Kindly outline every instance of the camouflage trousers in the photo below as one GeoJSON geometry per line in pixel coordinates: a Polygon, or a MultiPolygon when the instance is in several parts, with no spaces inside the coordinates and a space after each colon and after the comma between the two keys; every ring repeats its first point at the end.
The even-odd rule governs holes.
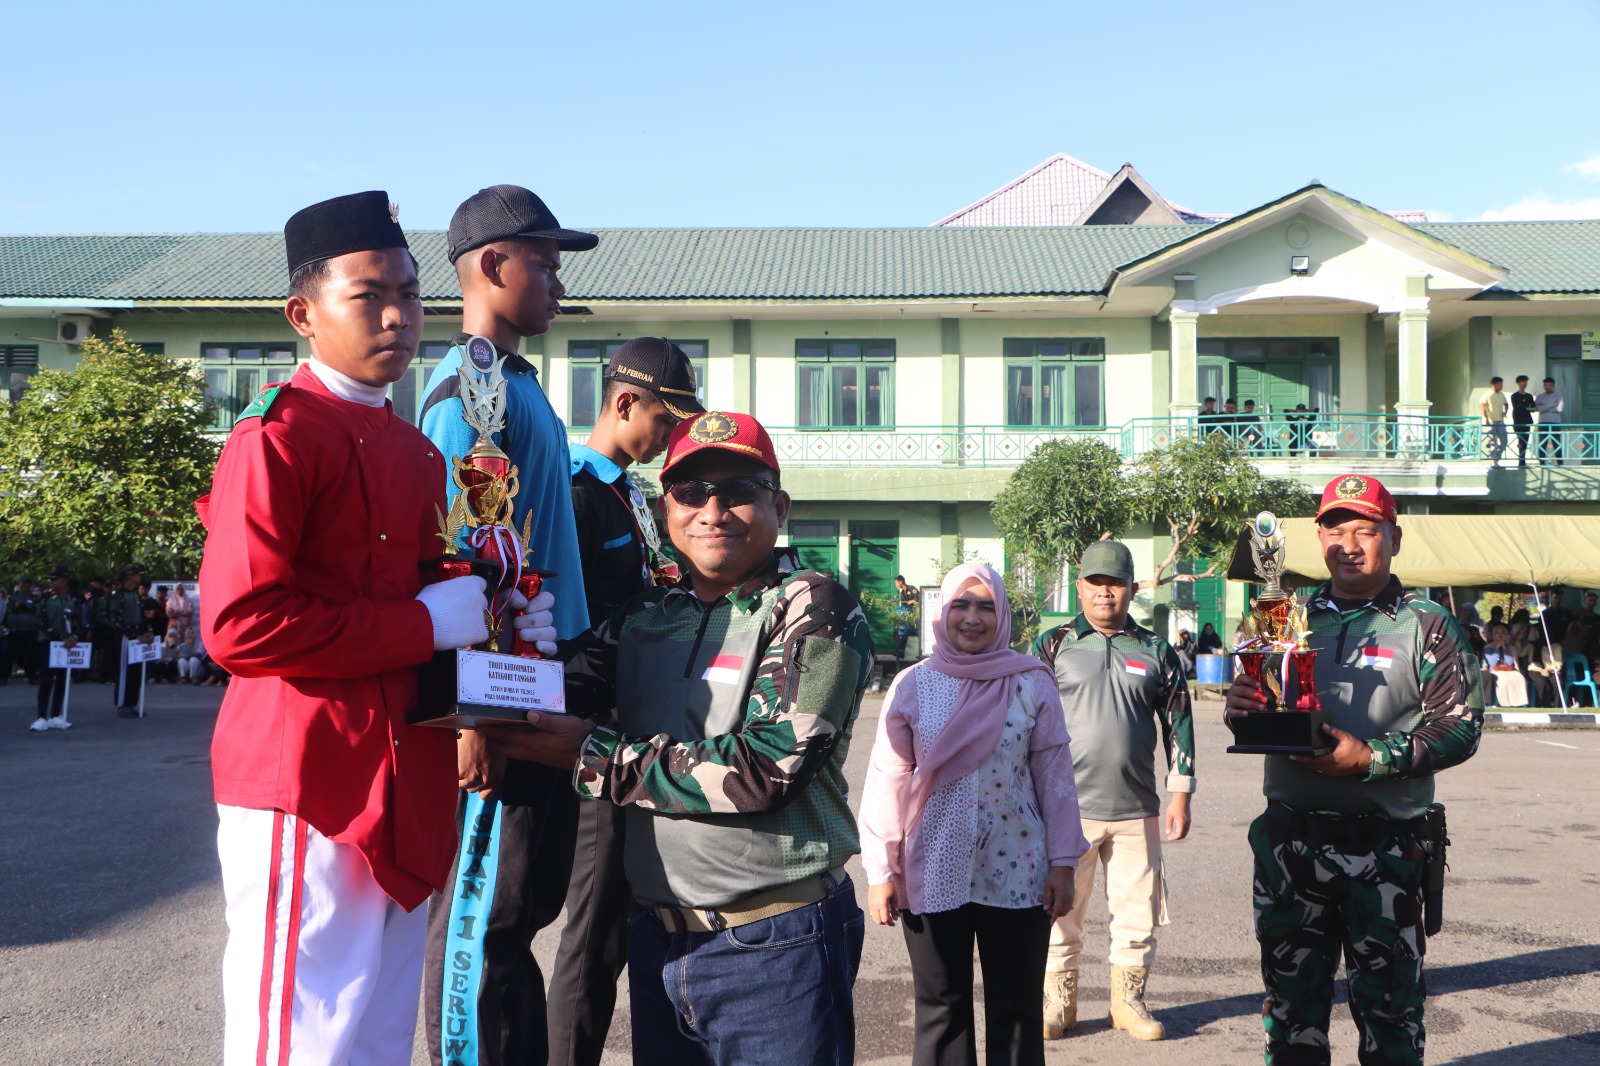
{"type": "Polygon", "coordinates": [[[1423,854],[1413,829],[1405,823],[1370,834],[1314,819],[1295,822],[1271,809],[1253,822],[1248,833],[1254,859],[1254,912],[1266,997],[1262,1008],[1268,1066],[1328,1066],[1331,1053],[1328,1034],[1337,968],[1342,954],[1348,971],[1348,1002],[1360,1034],[1359,1060],[1362,1065],[1423,1063],[1425,986],[1422,972],[1425,947],[1422,900],[1423,854]]]}

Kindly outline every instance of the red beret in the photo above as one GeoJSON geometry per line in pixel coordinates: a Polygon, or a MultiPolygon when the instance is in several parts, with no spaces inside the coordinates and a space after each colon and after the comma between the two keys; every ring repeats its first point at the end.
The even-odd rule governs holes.
{"type": "Polygon", "coordinates": [[[708,411],[696,417],[679,423],[670,437],[661,475],[664,481],[673,467],[691,456],[707,450],[720,450],[758,461],[776,474],[781,473],[772,442],[766,430],[752,415],[732,412],[708,411]]]}
{"type": "Polygon", "coordinates": [[[1375,478],[1363,475],[1349,474],[1331,480],[1324,489],[1316,517],[1319,521],[1327,513],[1338,510],[1349,510],[1361,517],[1376,521],[1395,522],[1397,515],[1394,498],[1382,483],[1375,478]]]}

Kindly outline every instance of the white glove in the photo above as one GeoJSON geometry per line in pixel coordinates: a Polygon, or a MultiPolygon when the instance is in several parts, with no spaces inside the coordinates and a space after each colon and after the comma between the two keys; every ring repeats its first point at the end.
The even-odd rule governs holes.
{"type": "Polygon", "coordinates": [[[555,602],[553,594],[542,588],[540,592],[530,603],[520,592],[515,592],[510,599],[510,605],[520,611],[513,623],[518,635],[524,642],[533,642],[540,655],[553,656],[557,650],[555,642],[557,635],[554,625],[552,609],[555,602]]]}
{"type": "Polygon", "coordinates": [[[487,640],[488,634],[485,616],[487,610],[486,583],[482,577],[467,575],[423,587],[415,598],[428,609],[432,621],[435,651],[462,648],[487,640]]]}

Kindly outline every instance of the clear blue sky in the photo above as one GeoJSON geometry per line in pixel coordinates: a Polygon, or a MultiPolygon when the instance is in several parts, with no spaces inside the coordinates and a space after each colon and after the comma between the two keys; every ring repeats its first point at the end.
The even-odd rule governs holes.
{"type": "Polygon", "coordinates": [[[13,3],[6,14],[0,125],[0,233],[273,230],[306,203],[367,187],[388,189],[409,228],[443,228],[458,201],[485,184],[516,182],[540,192],[567,226],[922,226],[969,203],[1059,151],[1110,171],[1130,160],[1161,194],[1199,211],[1237,213],[1316,180],[1381,209],[1427,209],[1435,218],[1600,217],[1600,3],[1584,0],[1506,4],[1477,2],[1211,3],[944,2],[537,3],[154,3],[13,3]]]}

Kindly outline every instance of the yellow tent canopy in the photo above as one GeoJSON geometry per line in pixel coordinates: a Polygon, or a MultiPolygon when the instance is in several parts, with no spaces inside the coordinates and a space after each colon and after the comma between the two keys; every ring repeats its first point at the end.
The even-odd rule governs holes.
{"type": "MultiPolygon", "coordinates": [[[[1501,591],[1530,591],[1530,585],[1600,588],[1600,516],[1500,515],[1401,515],[1402,542],[1391,571],[1405,586],[1439,588],[1452,586],[1501,591]]],[[[1285,585],[1302,589],[1328,580],[1312,518],[1284,519],[1286,543],[1285,585]]],[[[1260,582],[1251,564],[1247,534],[1242,530],[1226,574],[1232,580],[1260,582]]]]}

